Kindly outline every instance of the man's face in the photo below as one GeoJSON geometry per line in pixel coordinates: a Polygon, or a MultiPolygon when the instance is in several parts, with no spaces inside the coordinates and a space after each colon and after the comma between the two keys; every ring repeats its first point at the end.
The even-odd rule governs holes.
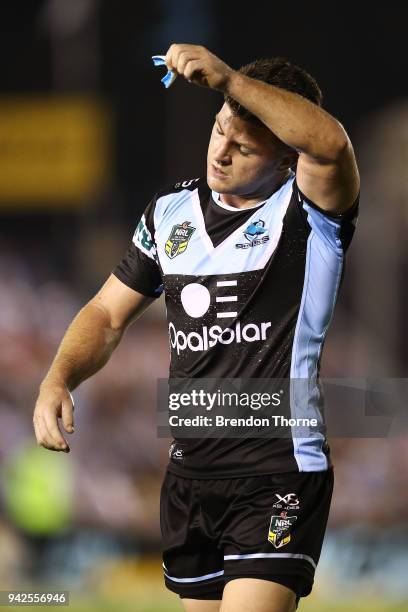
{"type": "Polygon", "coordinates": [[[229,106],[225,102],[216,117],[209,143],[207,161],[207,181],[210,188],[219,193],[232,194],[249,198],[268,189],[268,185],[276,183],[277,176],[285,172],[283,167],[288,159],[288,150],[282,142],[269,130],[265,127],[256,125],[233,115],[229,106]]]}

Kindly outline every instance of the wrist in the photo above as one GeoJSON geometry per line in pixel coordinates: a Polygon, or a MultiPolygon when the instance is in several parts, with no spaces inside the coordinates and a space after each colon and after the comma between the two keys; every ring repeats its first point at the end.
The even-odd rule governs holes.
{"type": "Polygon", "coordinates": [[[246,76],[235,70],[231,70],[231,71],[226,80],[225,89],[224,87],[223,93],[228,96],[235,99],[240,93],[245,85],[245,77],[246,76]]]}
{"type": "Polygon", "coordinates": [[[225,71],[224,69],[218,73],[218,78],[214,88],[219,91],[224,95],[228,95],[228,91],[230,87],[230,83],[236,73],[236,71],[225,64],[225,71]]]}
{"type": "Polygon", "coordinates": [[[68,384],[61,375],[56,374],[52,373],[48,373],[43,380],[40,385],[40,391],[43,391],[47,389],[54,388],[52,389],[59,388],[63,388],[68,390],[68,384]]]}

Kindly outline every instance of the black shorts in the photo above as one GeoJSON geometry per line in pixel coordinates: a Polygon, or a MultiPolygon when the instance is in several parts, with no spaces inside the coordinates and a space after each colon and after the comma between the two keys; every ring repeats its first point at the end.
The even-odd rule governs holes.
{"type": "Polygon", "coordinates": [[[163,564],[166,587],[184,598],[203,599],[220,599],[226,582],[236,578],[251,577],[269,580],[285,585],[296,593],[298,599],[311,593],[315,571],[320,555],[329,512],[333,488],[333,468],[326,471],[262,475],[229,479],[193,479],[177,476],[167,471],[161,490],[160,510],[163,545],[163,564]]]}

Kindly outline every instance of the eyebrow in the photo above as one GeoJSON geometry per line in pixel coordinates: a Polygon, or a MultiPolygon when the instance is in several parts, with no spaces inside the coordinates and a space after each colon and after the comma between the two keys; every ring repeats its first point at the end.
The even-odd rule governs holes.
{"type": "MultiPolygon", "coordinates": [[[[252,151],[256,150],[255,149],[254,145],[244,142],[240,141],[242,142],[235,141],[235,143],[239,146],[241,146],[246,148],[252,151]]],[[[219,128],[222,130],[222,127],[218,117],[218,113],[216,113],[215,116],[215,120],[219,128]]]]}

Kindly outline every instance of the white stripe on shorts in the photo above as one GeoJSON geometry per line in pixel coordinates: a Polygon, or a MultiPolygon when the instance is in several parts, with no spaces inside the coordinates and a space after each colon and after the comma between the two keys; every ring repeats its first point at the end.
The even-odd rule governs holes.
{"type": "Polygon", "coordinates": [[[177,578],[170,576],[164,570],[164,575],[169,579],[175,582],[180,583],[193,583],[217,577],[224,575],[224,570],[220,571],[201,576],[197,577],[189,578],[177,578]]]}
{"type": "Polygon", "coordinates": [[[282,553],[256,553],[254,554],[230,555],[224,556],[224,560],[235,560],[246,559],[269,558],[289,558],[300,559],[304,560],[308,562],[316,569],[316,565],[313,559],[309,556],[304,554],[282,553]]]}

